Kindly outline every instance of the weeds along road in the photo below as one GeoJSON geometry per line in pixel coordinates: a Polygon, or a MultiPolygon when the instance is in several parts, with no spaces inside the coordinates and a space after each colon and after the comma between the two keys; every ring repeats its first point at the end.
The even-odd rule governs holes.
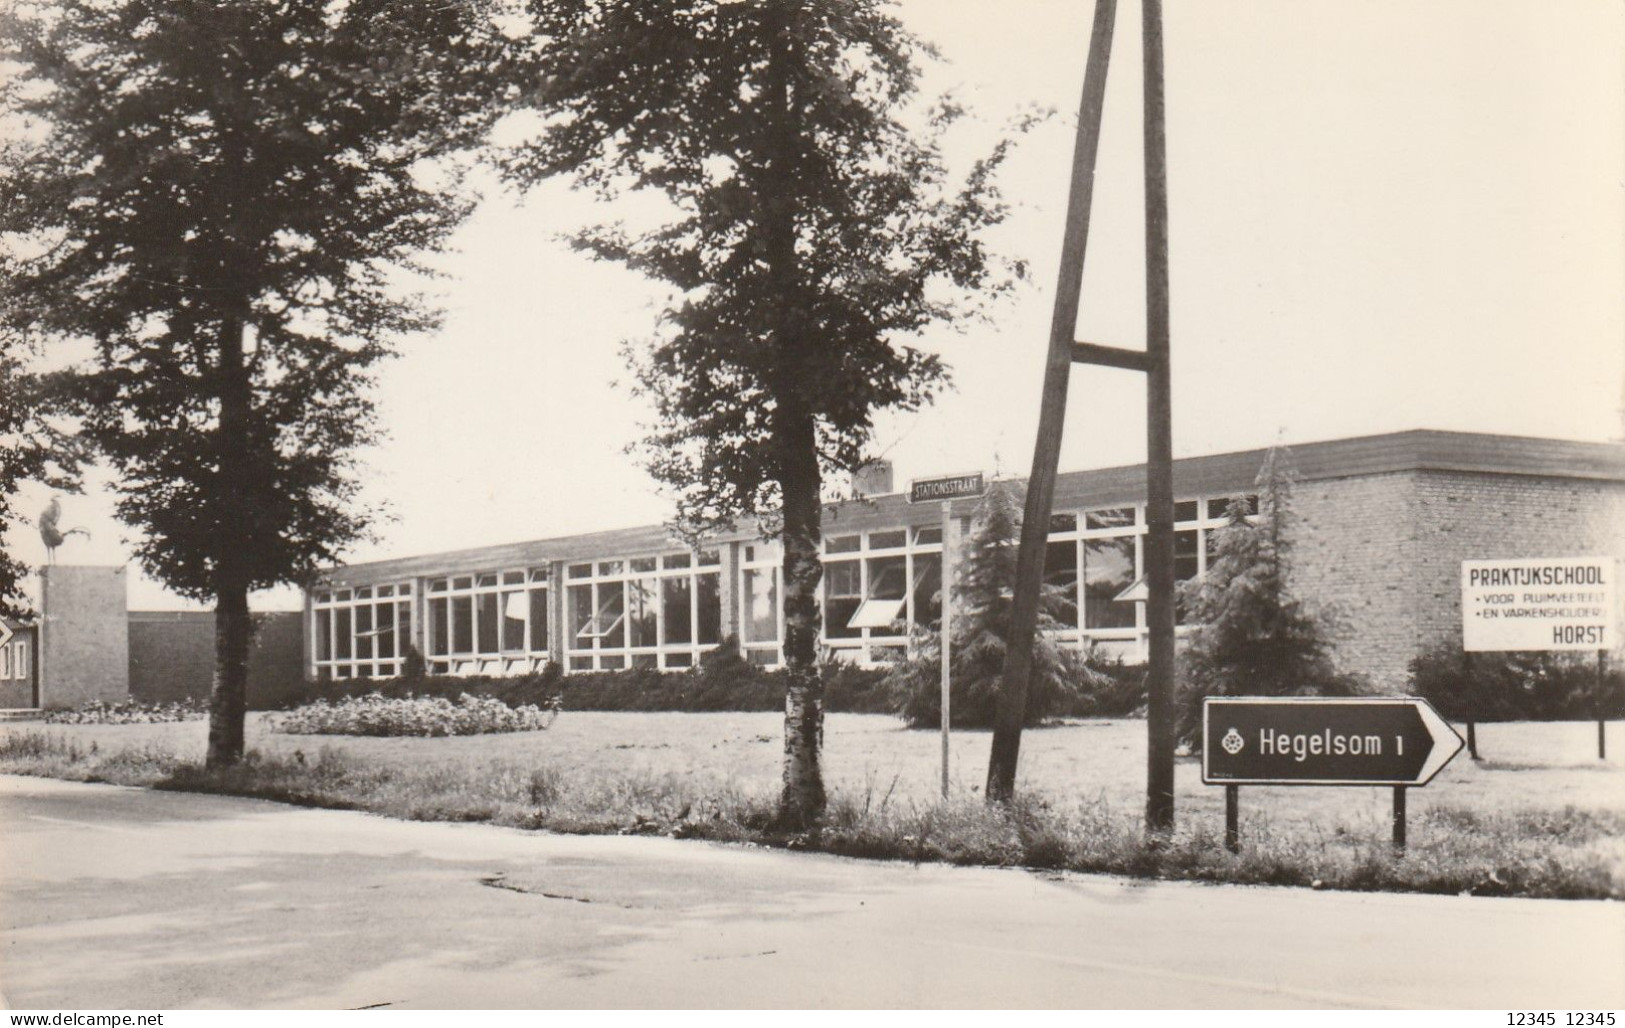
{"type": "Polygon", "coordinates": [[[363,1007],[844,1007],[848,1006],[1617,1008],[1625,1005],[1625,904],[1373,894],[1144,882],[1085,876],[873,862],[659,839],[553,836],[485,826],[396,822],[362,814],[294,808],[260,801],[0,776],[0,991],[12,1008],[363,1007]]]}

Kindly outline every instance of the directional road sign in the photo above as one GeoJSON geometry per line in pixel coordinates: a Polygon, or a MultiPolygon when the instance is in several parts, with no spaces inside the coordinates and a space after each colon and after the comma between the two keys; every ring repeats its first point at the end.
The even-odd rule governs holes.
{"type": "Polygon", "coordinates": [[[1463,747],[1463,740],[1425,700],[1414,697],[1344,699],[1235,697],[1205,699],[1203,777],[1206,784],[1396,785],[1423,786],[1463,747]]]}
{"type": "Polygon", "coordinates": [[[909,503],[942,501],[983,496],[985,490],[985,480],[982,472],[912,481],[910,486],[909,503]]]}

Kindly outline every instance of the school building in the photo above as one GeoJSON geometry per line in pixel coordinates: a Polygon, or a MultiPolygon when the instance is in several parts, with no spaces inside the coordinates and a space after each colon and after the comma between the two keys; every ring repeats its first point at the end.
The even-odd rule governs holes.
{"type": "MultiPolygon", "coordinates": [[[[656,525],[343,566],[325,571],[305,593],[304,669],[309,677],[348,679],[398,675],[409,646],[417,646],[434,674],[521,674],[556,660],[566,672],[636,667],[687,668],[731,636],[755,663],[778,664],[783,634],[779,547],[746,522],[693,548],[656,525]]],[[[1289,459],[1295,472],[1292,588],[1298,597],[1339,616],[1338,662],[1388,692],[1404,687],[1408,660],[1435,642],[1460,638],[1460,563],[1466,559],[1610,555],[1625,562],[1625,445],[1420,430],[1291,446],[1289,459]]],[[[823,521],[822,641],[836,656],[872,665],[906,653],[911,628],[940,617],[943,547],[962,553],[978,500],[954,501],[946,539],[941,503],[910,504],[883,464],[857,476],[854,499],[828,506],[823,521]]],[[[1057,484],[1046,561],[1046,578],[1069,592],[1074,607],[1060,634],[1067,642],[1131,661],[1144,660],[1147,639],[1142,591],[1145,467],[1138,465],[1062,473],[1057,484]]],[[[1175,463],[1177,576],[1186,579],[1202,574],[1231,499],[1251,497],[1266,450],[1185,458],[1175,463]]]]}

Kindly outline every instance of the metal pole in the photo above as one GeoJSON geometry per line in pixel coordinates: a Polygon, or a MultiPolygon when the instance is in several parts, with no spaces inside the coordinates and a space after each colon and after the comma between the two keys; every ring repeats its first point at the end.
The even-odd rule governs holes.
{"type": "Polygon", "coordinates": [[[1025,504],[1007,649],[992,740],[985,797],[989,803],[1008,802],[1013,796],[1025,710],[1049,521],[1060,450],[1091,209],[1095,167],[1117,0],[1097,0],[1085,71],[1040,409],[1038,434],[1025,504]]]}
{"type": "Polygon", "coordinates": [[[1471,708],[1476,701],[1476,692],[1473,681],[1474,664],[1472,651],[1464,651],[1464,695],[1463,700],[1467,714],[1467,744],[1470,758],[1476,761],[1481,759],[1477,747],[1475,715],[1471,708]]]}
{"type": "Polygon", "coordinates": [[[1594,698],[1594,705],[1597,722],[1597,744],[1599,760],[1606,760],[1605,704],[1606,670],[1607,654],[1605,650],[1599,649],[1597,653],[1597,671],[1594,698]]]}
{"type": "Polygon", "coordinates": [[[1402,853],[1406,848],[1407,842],[1406,809],[1407,787],[1402,785],[1393,787],[1393,848],[1402,853]]]}
{"type": "Polygon", "coordinates": [[[941,569],[942,590],[940,642],[941,664],[940,680],[941,696],[941,791],[944,800],[949,798],[950,764],[950,701],[951,629],[952,609],[951,500],[942,503],[942,546],[941,569]]]}
{"type": "Polygon", "coordinates": [[[1149,649],[1146,831],[1162,835],[1174,827],[1174,750],[1175,621],[1170,348],[1170,306],[1164,80],[1161,0],[1143,0],[1144,146],[1146,257],[1147,352],[1151,364],[1147,378],[1148,423],[1147,564],[1149,649]]]}
{"type": "Polygon", "coordinates": [[[1239,834],[1239,785],[1228,785],[1225,788],[1226,808],[1225,847],[1230,853],[1238,853],[1240,849],[1239,834]]]}

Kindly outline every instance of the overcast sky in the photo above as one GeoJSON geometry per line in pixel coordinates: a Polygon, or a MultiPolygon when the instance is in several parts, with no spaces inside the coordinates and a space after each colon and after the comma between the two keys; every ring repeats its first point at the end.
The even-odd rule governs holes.
{"type": "MultiPolygon", "coordinates": [[[[1604,441],[1621,437],[1625,382],[1625,7],[1614,0],[1226,0],[1166,0],[1175,456],[1427,427],[1604,441]]],[[[394,517],[351,556],[361,560],[664,521],[673,508],[624,452],[650,414],[628,391],[618,343],[648,335],[665,294],[624,271],[571,254],[555,233],[599,216],[585,197],[551,186],[522,202],[494,193],[461,233],[437,289],[449,316],[439,335],[405,341],[375,394],[390,438],[367,454],[367,500],[388,504],[394,517]]],[[[978,153],[1016,111],[1035,103],[1062,113],[1024,138],[1002,181],[1018,210],[997,236],[1001,248],[1032,263],[1035,280],[987,324],[940,330],[914,342],[946,355],[955,386],[926,412],[881,419],[874,451],[894,461],[898,480],[966,470],[1024,474],[1030,464],[1072,140],[1092,10],[1076,0],[911,0],[898,8],[904,23],[940,46],[947,63],[930,74],[931,89],[955,88],[981,118],[955,141],[955,154],[978,153]]],[[[1108,90],[1078,338],[1134,348],[1144,344],[1138,2],[1122,0],[1108,90]]],[[[1143,389],[1136,373],[1080,368],[1074,374],[1061,466],[1072,470],[1144,459],[1143,389]]],[[[129,558],[105,494],[67,498],[64,523],[92,529],[60,551],[65,563],[122,563],[129,558]]],[[[184,605],[140,576],[129,589],[134,610],[184,605]]],[[[26,530],[6,541],[28,561],[44,559],[37,535],[26,530]]],[[[297,606],[295,591],[260,598],[265,609],[297,606]]],[[[44,493],[31,491],[23,509],[42,507],[44,493]]]]}

